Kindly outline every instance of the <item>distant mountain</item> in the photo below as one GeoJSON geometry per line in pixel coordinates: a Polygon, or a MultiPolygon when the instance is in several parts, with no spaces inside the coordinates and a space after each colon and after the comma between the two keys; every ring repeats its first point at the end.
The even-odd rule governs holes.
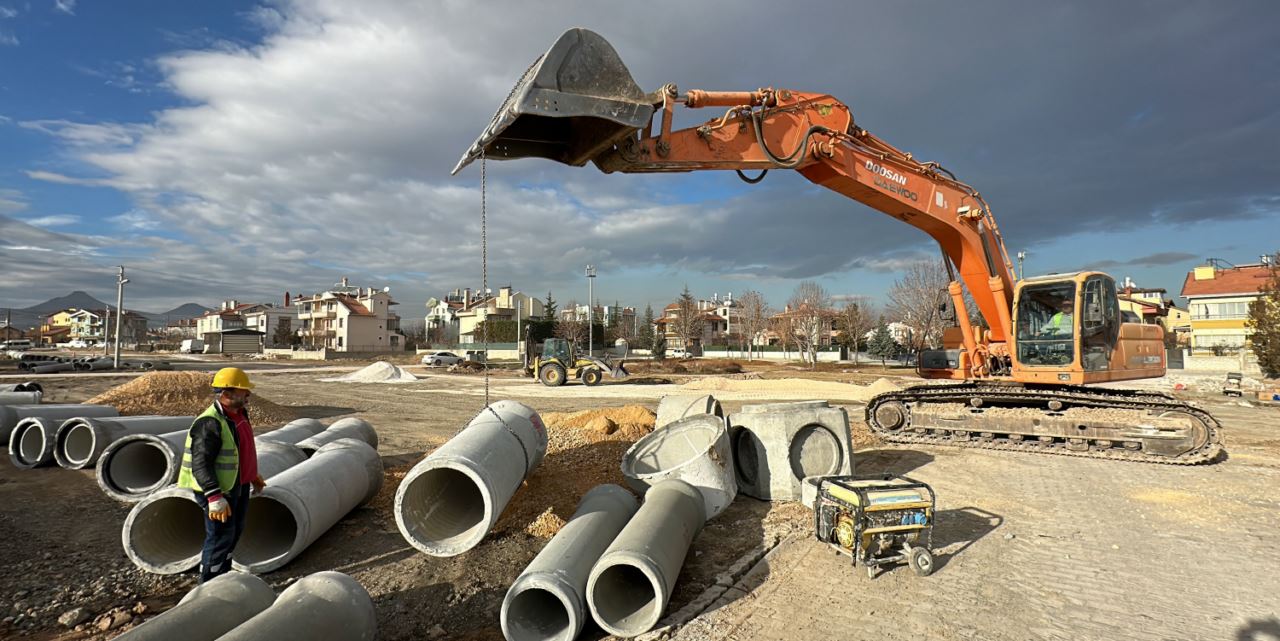
{"type": "Polygon", "coordinates": [[[182,319],[200,316],[209,311],[213,311],[209,308],[195,303],[188,303],[159,314],[161,316],[166,316],[172,319],[182,319]]]}
{"type": "Polygon", "coordinates": [[[20,310],[16,310],[39,316],[51,314],[68,308],[83,309],[106,309],[109,305],[82,291],[78,290],[67,295],[51,299],[42,303],[20,310]]]}

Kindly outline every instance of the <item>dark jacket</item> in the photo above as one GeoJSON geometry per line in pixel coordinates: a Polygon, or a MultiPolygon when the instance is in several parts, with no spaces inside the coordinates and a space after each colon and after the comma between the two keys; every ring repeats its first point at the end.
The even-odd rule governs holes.
{"type": "MultiPolygon", "coordinates": [[[[221,493],[215,472],[215,462],[218,452],[222,449],[221,428],[217,420],[211,417],[205,417],[196,420],[190,429],[191,445],[192,473],[200,488],[211,488],[204,492],[206,497],[212,497],[221,493]]],[[[215,401],[213,405],[216,411],[229,422],[231,434],[239,450],[238,431],[233,420],[228,417],[220,404],[215,401]]],[[[237,475],[236,486],[241,483],[237,475]]]]}

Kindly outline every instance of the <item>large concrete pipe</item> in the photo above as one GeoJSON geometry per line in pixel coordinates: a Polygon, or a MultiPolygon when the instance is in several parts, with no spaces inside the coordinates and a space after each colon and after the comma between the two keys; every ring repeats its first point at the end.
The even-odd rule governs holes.
{"type": "Polygon", "coordinates": [[[85,369],[90,371],[109,370],[114,369],[115,365],[113,359],[103,358],[85,362],[85,369]]]}
{"type": "Polygon", "coordinates": [[[376,450],[378,446],[378,438],[375,430],[368,422],[359,418],[349,417],[338,420],[319,433],[298,442],[297,446],[309,456],[313,454],[326,444],[345,438],[352,438],[366,443],[376,450]]]}
{"type": "Polygon", "coordinates": [[[802,497],[802,484],[805,477],[852,474],[852,440],[847,414],[844,408],[831,406],[827,401],[804,401],[798,402],[748,405],[729,416],[731,445],[739,490],[742,494],[765,500],[782,501],[800,501],[802,497]]]}
{"type": "Polygon", "coordinates": [[[30,469],[51,464],[54,460],[55,436],[59,422],[39,417],[29,417],[21,420],[12,432],[8,446],[9,457],[13,465],[21,469],[30,469]]]}
{"type": "Polygon", "coordinates": [[[511,586],[503,601],[500,620],[503,633],[507,641],[573,641],[581,631],[587,616],[586,587],[592,567],[636,512],[638,504],[630,492],[616,485],[598,485],[585,494],[573,516],[533,560],[511,586]]]}
{"type": "Polygon", "coordinates": [[[42,386],[37,382],[26,382],[13,384],[11,383],[0,384],[0,392],[16,392],[43,391],[42,386]]]}
{"type": "Polygon", "coordinates": [[[378,494],[383,478],[383,467],[377,452],[365,442],[354,439],[341,439],[321,447],[310,459],[274,476],[262,493],[250,499],[246,527],[233,558],[233,568],[255,573],[268,572],[283,566],[295,558],[353,509],[370,501],[378,494]]]}
{"type": "MultiPolygon", "coordinates": [[[[108,446],[99,458],[96,467],[97,482],[107,495],[118,500],[133,503],[166,486],[176,482],[181,462],[181,457],[188,429],[160,435],[136,435],[126,436],[108,446]]],[[[300,462],[295,456],[301,451],[293,448],[272,448],[270,444],[291,444],[309,437],[316,425],[324,426],[314,419],[300,419],[276,430],[257,436],[259,466],[265,478],[300,462]]]]}
{"type": "Polygon", "coordinates": [[[81,469],[93,466],[106,448],[119,439],[134,434],[162,434],[190,426],[195,417],[141,416],[101,418],[77,417],[64,421],[57,430],[54,456],[59,466],[69,469],[81,469]]]}
{"type": "Polygon", "coordinates": [[[185,641],[213,641],[270,607],[276,599],[274,591],[260,577],[240,572],[229,572],[198,586],[187,594],[176,606],[117,637],[115,641],[171,641],[176,638],[185,641]]]}
{"type": "MultiPolygon", "coordinates": [[[[137,503],[129,512],[122,529],[122,542],[126,554],[139,569],[158,574],[177,574],[195,568],[199,563],[204,538],[203,511],[192,490],[171,486],[150,494],[137,503]]],[[[294,445],[264,440],[260,437],[255,440],[260,474],[270,483],[282,472],[306,460],[306,455],[294,445]]]]}
{"type": "Polygon", "coordinates": [[[669,479],[654,485],[646,494],[643,505],[593,567],[588,583],[587,596],[593,618],[607,632],[622,637],[634,637],[653,628],[664,613],[692,540],[704,523],[705,509],[701,493],[692,485],[676,479],[669,479]]]}
{"type": "Polygon", "coordinates": [[[324,571],[304,577],[282,591],[273,605],[221,637],[218,641],[312,641],[316,639],[331,641],[371,641],[377,637],[377,620],[375,607],[367,591],[350,576],[334,571],[324,571]]]}
{"type": "Polygon", "coordinates": [[[680,479],[696,487],[702,493],[708,519],[718,515],[732,503],[738,490],[734,472],[727,429],[723,418],[706,414],[695,414],[678,420],[641,438],[629,448],[622,458],[621,470],[630,487],[642,494],[657,483],[670,478],[680,479]]]}
{"type": "Polygon", "coordinates": [[[723,419],[724,415],[720,402],[711,395],[694,396],[690,395],[666,395],[660,399],[656,413],[655,428],[660,428],[682,418],[698,415],[712,415],[723,419]]]}
{"type": "Polygon", "coordinates": [[[20,405],[37,404],[41,403],[43,394],[38,391],[0,391],[0,405],[20,405]]]}
{"type": "Polygon", "coordinates": [[[30,417],[40,417],[60,422],[73,417],[110,417],[120,415],[114,407],[103,405],[66,404],[32,404],[30,405],[0,405],[0,443],[9,443],[12,431],[20,420],[30,417]]]}
{"type": "Polygon", "coordinates": [[[56,362],[54,363],[49,363],[36,366],[30,369],[33,373],[40,374],[57,373],[67,371],[74,371],[74,364],[69,362],[56,362]]]}
{"type": "Polygon", "coordinates": [[[394,503],[394,513],[399,530],[407,541],[417,549],[432,556],[455,556],[476,546],[494,525],[515,491],[542,461],[547,449],[547,433],[541,419],[533,409],[515,401],[503,400],[486,407],[459,433],[412,468],[398,488],[394,503]]]}

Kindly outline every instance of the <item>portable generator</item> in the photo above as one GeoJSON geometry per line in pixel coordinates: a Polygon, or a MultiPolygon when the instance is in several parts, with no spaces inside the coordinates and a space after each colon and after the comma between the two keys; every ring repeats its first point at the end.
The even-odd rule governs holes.
{"type": "Polygon", "coordinates": [[[865,565],[869,577],[874,577],[876,566],[905,560],[920,576],[928,576],[935,567],[930,547],[936,500],[932,488],[926,484],[903,476],[882,475],[835,476],[822,479],[819,484],[814,512],[816,537],[841,553],[850,556],[854,566],[865,565]]]}

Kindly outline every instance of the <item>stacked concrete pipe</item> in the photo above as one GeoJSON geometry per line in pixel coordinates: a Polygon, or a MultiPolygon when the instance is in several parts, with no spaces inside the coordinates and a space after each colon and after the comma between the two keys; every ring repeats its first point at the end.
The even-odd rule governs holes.
{"type": "Polygon", "coordinates": [[[656,484],[646,493],[644,503],[591,570],[587,588],[587,598],[593,618],[606,632],[622,637],[634,637],[652,629],[662,617],[693,539],[705,522],[706,508],[699,490],[682,480],[668,479],[656,484]]]}
{"type": "Polygon", "coordinates": [[[38,374],[42,374],[57,373],[67,371],[74,371],[75,367],[73,363],[67,362],[54,362],[32,367],[31,372],[38,374]]]}
{"type": "Polygon", "coordinates": [[[20,469],[30,469],[49,465],[54,462],[55,435],[59,421],[30,416],[18,422],[10,437],[8,452],[12,464],[20,469]]]}
{"type": "MultiPolygon", "coordinates": [[[[124,437],[108,446],[99,458],[95,470],[98,484],[108,496],[124,502],[135,503],[166,486],[176,482],[188,428],[159,435],[133,435],[124,437]]],[[[310,437],[324,428],[318,420],[308,418],[293,421],[280,428],[258,436],[254,442],[258,443],[260,470],[267,469],[263,467],[262,455],[264,451],[270,458],[267,463],[278,462],[276,473],[296,463],[292,450],[275,448],[262,443],[279,443],[291,445],[310,437]]]]}
{"type": "Polygon", "coordinates": [[[368,422],[358,418],[349,417],[338,420],[322,431],[297,443],[298,447],[309,456],[315,454],[320,448],[329,443],[346,438],[355,439],[366,443],[376,450],[378,446],[378,439],[376,431],[368,422]]]}
{"type": "Polygon", "coordinates": [[[229,572],[198,586],[186,595],[176,606],[117,637],[116,641],[170,641],[177,638],[186,641],[214,641],[270,607],[276,599],[274,591],[261,579],[253,575],[239,572],[229,572]]]}
{"type": "Polygon", "coordinates": [[[660,399],[656,413],[655,428],[661,428],[680,419],[690,416],[703,415],[710,415],[723,419],[724,415],[720,402],[711,395],[694,396],[690,395],[667,395],[660,399]]]}
{"type": "Polygon", "coordinates": [[[0,392],[30,392],[34,391],[42,393],[43,389],[39,382],[30,382],[18,383],[14,384],[8,383],[4,384],[0,384],[0,392]]]}
{"type": "Polygon", "coordinates": [[[600,485],[587,492],[572,517],[533,560],[511,586],[504,599],[501,611],[501,627],[507,641],[571,641],[580,633],[587,617],[586,587],[591,570],[606,549],[636,512],[638,505],[636,499],[626,490],[616,485],[600,485]]]}
{"type": "Polygon", "coordinates": [[[102,418],[78,417],[64,421],[57,431],[54,455],[57,462],[61,467],[69,469],[81,469],[94,466],[105,449],[114,442],[127,436],[138,434],[158,435],[187,427],[195,420],[193,416],[174,417],[162,416],[130,416],[126,417],[102,418]]]}
{"type": "MultiPolygon", "coordinates": [[[[36,417],[59,421],[81,416],[88,417],[111,417],[120,415],[114,407],[103,405],[66,404],[31,404],[29,405],[0,405],[0,443],[9,443],[13,430],[21,419],[32,417],[36,417]]],[[[56,425],[55,432],[50,432],[50,438],[56,435],[56,425]]]]}
{"type": "Polygon", "coordinates": [[[803,478],[852,473],[852,443],[847,414],[843,408],[833,407],[826,401],[805,401],[801,402],[748,405],[729,416],[730,434],[739,491],[743,494],[764,500],[783,501],[801,501],[803,478]]]}
{"type": "Polygon", "coordinates": [[[353,509],[372,500],[380,489],[383,477],[382,462],[376,451],[365,442],[354,439],[341,439],[323,446],[309,459],[275,476],[261,493],[250,499],[245,529],[233,557],[233,568],[254,573],[268,572],[280,568],[295,558],[353,509]]]}
{"type": "Polygon", "coordinates": [[[433,556],[456,556],[476,546],[490,530],[517,489],[542,461],[547,449],[547,433],[541,419],[533,409],[515,401],[503,400],[486,407],[459,433],[412,468],[398,488],[394,503],[395,518],[401,534],[416,549],[433,556]]]}
{"type": "Polygon", "coordinates": [[[623,456],[621,470],[629,486],[643,495],[654,485],[666,479],[680,479],[696,487],[703,496],[707,519],[717,516],[732,503],[738,492],[727,430],[723,418],[708,414],[694,414],[678,420],[645,436],[632,445],[623,456]]]}
{"type": "MultiPolygon", "coordinates": [[[[204,535],[204,513],[192,489],[170,486],[147,495],[130,510],[122,529],[122,543],[127,556],[141,569],[158,574],[177,574],[193,569],[199,564],[204,535]]],[[[307,459],[306,455],[294,445],[269,440],[259,437],[255,441],[260,475],[270,483],[277,475],[307,459]]]]}
{"type": "Polygon", "coordinates": [[[19,405],[40,404],[44,395],[39,391],[0,391],[0,405],[19,405]]]}
{"type": "MultiPolygon", "coordinates": [[[[284,590],[270,607],[220,637],[220,641],[312,641],[319,638],[328,641],[371,641],[377,637],[377,617],[372,599],[364,588],[350,576],[334,571],[326,571],[306,576],[284,590]]],[[[179,638],[187,639],[185,634],[179,638]]]]}

